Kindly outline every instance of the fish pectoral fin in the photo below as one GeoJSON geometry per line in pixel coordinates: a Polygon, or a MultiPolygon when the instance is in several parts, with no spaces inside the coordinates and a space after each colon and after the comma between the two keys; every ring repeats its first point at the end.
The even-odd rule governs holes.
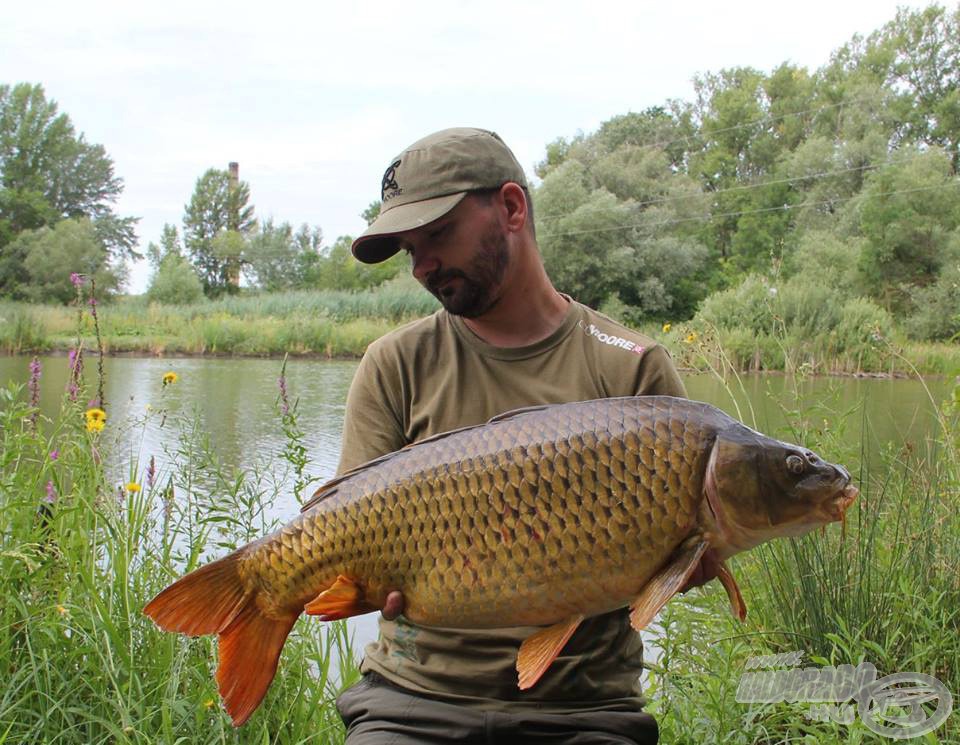
{"type": "Polygon", "coordinates": [[[643,630],[674,595],[682,589],[698,565],[708,546],[707,541],[701,541],[684,548],[646,583],[640,594],[631,606],[630,621],[633,628],[638,631],[643,630]]]}
{"type": "Polygon", "coordinates": [[[584,619],[584,615],[577,615],[535,633],[525,640],[519,650],[516,663],[518,674],[518,688],[525,691],[535,685],[559,654],[578,626],[584,619]]]}
{"type": "Polygon", "coordinates": [[[331,621],[372,612],[379,609],[366,601],[362,590],[359,585],[350,578],[340,575],[332,585],[303,607],[306,614],[323,616],[322,620],[331,621]]]}
{"type": "Polygon", "coordinates": [[[747,613],[747,609],[743,597],[734,577],[723,561],[719,561],[717,569],[717,576],[727,592],[731,605],[731,609],[734,615],[741,621],[745,620],[747,613]]]}

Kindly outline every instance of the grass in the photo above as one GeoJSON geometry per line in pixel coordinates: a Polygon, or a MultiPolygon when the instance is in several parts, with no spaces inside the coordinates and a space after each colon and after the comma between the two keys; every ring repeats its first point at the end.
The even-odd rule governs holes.
{"type": "Polygon", "coordinates": [[[0,669],[4,682],[0,695],[0,743],[341,743],[344,730],[332,702],[338,691],[358,677],[352,646],[342,621],[325,627],[301,622],[286,644],[277,677],[262,706],[243,729],[235,730],[221,708],[214,678],[215,645],[210,638],[189,639],[159,631],[140,611],[147,600],[171,581],[201,563],[276,527],[264,515],[277,490],[268,477],[272,463],[242,472],[224,469],[195,419],[169,414],[160,406],[153,414],[181,430],[172,470],[147,476],[148,465],[131,460],[128,479],[142,488],[128,490],[108,481],[103,464],[110,456],[111,429],[142,426],[144,422],[110,422],[102,434],[85,431],[83,410],[66,400],[59,425],[41,419],[33,426],[30,409],[16,389],[0,389],[0,669]]]}
{"type": "MultiPolygon", "coordinates": [[[[402,324],[433,312],[439,304],[418,286],[396,282],[388,286],[366,292],[302,291],[229,297],[186,306],[153,306],[138,296],[99,306],[103,346],[108,353],[132,353],[154,355],[195,355],[360,357],[370,342],[402,324]]],[[[806,333],[800,328],[761,334],[745,328],[719,329],[699,322],[695,324],[676,324],[671,332],[663,332],[658,324],[644,325],[640,330],[668,345],[682,366],[699,370],[720,366],[720,349],[734,368],[743,371],[767,370],[908,375],[913,368],[926,375],[948,375],[960,370],[960,344],[913,341],[900,336],[867,338],[850,345],[829,334],[806,333]]],[[[67,350],[76,344],[77,318],[76,308],[0,302],[0,353],[17,354],[67,350]]],[[[91,319],[85,315],[79,330],[86,349],[95,349],[91,319]]]]}
{"type": "MultiPolygon", "coordinates": [[[[437,308],[437,302],[420,288],[399,285],[366,292],[308,291],[230,297],[188,306],[153,306],[138,296],[99,306],[102,340],[106,351],[114,353],[268,356],[293,355],[335,357],[360,357],[369,343],[402,323],[427,315],[437,308]]],[[[10,322],[0,323],[0,350],[8,354],[68,349],[75,345],[77,333],[77,313],[73,307],[36,306],[10,302],[0,303],[0,318],[10,322]]],[[[87,348],[93,348],[94,329],[87,314],[81,322],[80,334],[87,348]]]]}

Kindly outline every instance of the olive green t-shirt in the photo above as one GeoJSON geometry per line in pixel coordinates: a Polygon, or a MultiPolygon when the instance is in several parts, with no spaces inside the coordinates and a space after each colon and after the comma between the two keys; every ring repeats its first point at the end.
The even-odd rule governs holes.
{"type": "MultiPolygon", "coordinates": [[[[465,326],[461,319],[442,310],[390,333],[369,346],[357,370],[348,395],[339,473],[438,433],[484,422],[503,412],[522,407],[630,395],[685,395],[684,387],[666,350],[655,342],[572,300],[562,323],[550,336],[530,346],[502,349],[485,343],[465,326]]],[[[529,691],[518,690],[515,659],[521,642],[538,629],[529,626],[471,630],[416,626],[402,617],[393,622],[380,618],[380,639],[367,646],[362,671],[374,671],[403,688],[451,702],[491,709],[535,708],[544,711],[635,709],[642,705],[638,684],[642,660],[640,636],[630,628],[625,609],[585,620],[540,681],[529,691]]]]}

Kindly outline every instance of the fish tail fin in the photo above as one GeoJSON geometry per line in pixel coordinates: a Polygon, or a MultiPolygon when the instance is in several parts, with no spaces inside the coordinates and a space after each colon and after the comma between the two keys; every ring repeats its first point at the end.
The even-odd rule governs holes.
{"type": "Polygon", "coordinates": [[[167,587],[145,606],[144,611],[160,628],[193,636],[218,633],[225,629],[244,606],[250,594],[242,582],[237,568],[244,553],[242,549],[227,556],[196,569],[167,587]]]}
{"type": "Polygon", "coordinates": [[[227,628],[219,636],[219,665],[216,676],[220,693],[227,711],[237,727],[243,724],[260,704],[275,676],[281,651],[288,636],[299,614],[293,613],[278,619],[267,617],[252,598],[238,613],[227,628]]]}
{"type": "Polygon", "coordinates": [[[188,574],[159,593],[143,610],[160,628],[193,636],[215,633],[219,635],[219,666],[217,672],[218,685],[226,709],[236,726],[243,724],[260,703],[275,675],[281,650],[299,614],[295,611],[277,618],[266,615],[258,605],[255,591],[246,590],[237,567],[246,551],[242,549],[188,574]]]}

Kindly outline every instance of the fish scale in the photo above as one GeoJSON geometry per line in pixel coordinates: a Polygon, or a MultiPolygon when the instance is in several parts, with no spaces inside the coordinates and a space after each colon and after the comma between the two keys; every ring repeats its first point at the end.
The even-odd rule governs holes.
{"type": "Polygon", "coordinates": [[[502,625],[505,611],[516,624],[548,624],[575,610],[594,613],[623,605],[682,539],[702,497],[702,485],[683,449],[706,453],[705,444],[717,427],[715,409],[698,418],[686,415],[690,403],[676,399],[651,400],[627,398],[533,411],[416,446],[337,482],[335,490],[275,537],[267,539],[244,559],[244,576],[262,575],[258,586],[275,588],[268,606],[279,609],[304,604],[342,575],[355,579],[372,605],[381,606],[388,591],[401,588],[405,596],[405,615],[414,622],[442,626],[490,627],[502,625]],[[567,582],[565,608],[557,606],[555,585],[567,582]],[[470,594],[451,603],[450,591],[463,584],[470,594]],[[294,551],[302,535],[314,551],[294,551]],[[595,579],[613,574],[619,579],[614,583],[595,579]]]}

